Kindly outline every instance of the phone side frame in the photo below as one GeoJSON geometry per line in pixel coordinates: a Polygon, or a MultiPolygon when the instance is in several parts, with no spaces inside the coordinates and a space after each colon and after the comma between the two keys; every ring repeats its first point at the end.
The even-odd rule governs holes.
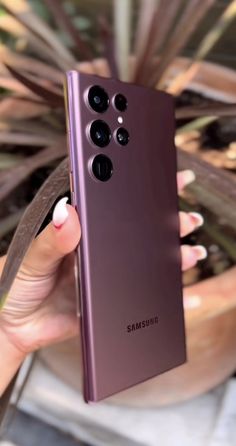
{"type": "MultiPolygon", "coordinates": [[[[77,315],[79,320],[80,334],[80,340],[82,355],[82,364],[83,368],[82,373],[82,384],[84,401],[87,403],[94,400],[93,395],[93,391],[91,375],[91,366],[89,366],[89,354],[91,342],[89,340],[89,330],[86,329],[87,323],[85,320],[87,311],[85,310],[86,304],[84,280],[83,281],[84,273],[82,266],[83,237],[81,237],[81,241],[74,254],[74,268],[75,286],[77,310],[77,315]]],[[[79,182],[78,161],[76,154],[76,149],[75,122],[79,123],[81,121],[75,119],[75,114],[74,110],[75,104],[75,97],[79,98],[79,85],[78,72],[73,70],[67,72],[64,82],[64,91],[67,135],[67,146],[69,158],[69,167],[71,202],[77,213],[79,214],[80,206],[79,207],[80,199],[78,189],[79,182]]],[[[79,129],[81,134],[82,129],[79,129]]]]}

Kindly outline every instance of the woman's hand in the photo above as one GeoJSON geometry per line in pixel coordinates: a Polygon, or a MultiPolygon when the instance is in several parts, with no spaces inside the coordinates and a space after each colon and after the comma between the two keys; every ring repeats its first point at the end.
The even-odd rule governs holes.
{"type": "MultiPolygon", "coordinates": [[[[1,364],[0,392],[10,380],[27,353],[31,352],[41,347],[75,336],[78,332],[78,323],[76,315],[76,303],[73,272],[73,252],[80,240],[81,230],[78,215],[72,206],[66,204],[67,198],[59,201],[54,210],[52,222],[38,235],[31,245],[20,268],[5,305],[0,315],[0,340],[4,345],[4,354],[6,358],[6,374],[12,374],[4,379],[4,370],[1,364]]],[[[197,261],[206,257],[206,250],[202,246],[192,247],[185,245],[182,248],[182,269],[185,270],[195,265],[197,261]]],[[[202,224],[203,220],[199,214],[180,212],[181,237],[193,231],[202,224]]],[[[185,171],[178,174],[178,189],[180,193],[185,186],[195,179],[192,171],[185,171]]],[[[0,262],[0,275],[3,268],[6,257],[1,257],[0,262]]]]}
{"type": "MultiPolygon", "coordinates": [[[[205,259],[207,256],[207,252],[204,246],[199,245],[195,246],[183,245],[181,246],[182,258],[182,270],[185,271],[189,269],[195,265],[197,261],[205,259]]],[[[194,212],[187,213],[183,211],[179,212],[180,222],[180,236],[183,237],[189,234],[202,225],[204,221],[202,215],[198,213],[194,212]]],[[[180,194],[186,186],[195,180],[195,175],[193,171],[189,170],[184,170],[186,171],[178,172],[177,176],[178,192],[180,194]]]]}
{"type": "MultiPolygon", "coordinates": [[[[44,346],[76,335],[78,331],[78,322],[76,316],[76,304],[73,273],[73,254],[69,255],[79,243],[81,232],[78,216],[74,208],[66,204],[67,198],[62,198],[55,207],[53,215],[53,220],[36,238],[32,243],[19,270],[4,307],[0,315],[0,331],[4,332],[10,342],[24,354],[44,346]]],[[[0,271],[2,268],[6,257],[0,259],[0,271]]]]}

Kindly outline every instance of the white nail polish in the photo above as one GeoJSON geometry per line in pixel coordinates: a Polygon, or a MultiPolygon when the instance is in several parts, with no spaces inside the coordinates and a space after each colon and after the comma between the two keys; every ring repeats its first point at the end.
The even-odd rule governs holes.
{"type": "Polygon", "coordinates": [[[197,308],[201,305],[202,301],[201,297],[197,295],[192,295],[194,296],[188,296],[184,298],[184,308],[187,309],[193,309],[197,308]]]}
{"type": "Polygon", "coordinates": [[[191,248],[196,252],[198,260],[202,260],[206,258],[207,258],[208,253],[207,252],[206,248],[204,246],[200,245],[197,245],[191,248]]]}
{"type": "Polygon", "coordinates": [[[186,170],[182,173],[184,173],[184,181],[185,185],[187,185],[193,182],[194,180],[195,182],[196,177],[195,173],[191,170],[186,170]]]}
{"type": "Polygon", "coordinates": [[[68,211],[66,206],[67,200],[68,202],[68,197],[63,197],[63,198],[59,200],[54,209],[52,218],[53,224],[56,228],[58,228],[62,226],[66,220],[68,216],[68,211]]]}
{"type": "Polygon", "coordinates": [[[195,212],[190,212],[189,215],[194,218],[197,228],[198,227],[202,226],[204,222],[203,216],[199,213],[195,212]]]}

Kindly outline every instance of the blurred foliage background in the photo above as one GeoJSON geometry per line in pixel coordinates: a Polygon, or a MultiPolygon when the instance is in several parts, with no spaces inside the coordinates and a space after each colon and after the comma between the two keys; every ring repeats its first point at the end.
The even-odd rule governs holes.
{"type": "MultiPolygon", "coordinates": [[[[64,2],[65,8],[72,17],[79,9],[79,15],[74,17],[74,22],[83,34],[85,39],[96,45],[95,39],[96,35],[95,29],[92,25],[97,23],[95,22],[99,12],[105,12],[111,24],[113,21],[113,17],[112,0],[74,0],[70,1],[64,2]]],[[[222,13],[229,4],[231,0],[217,0],[213,6],[210,13],[205,17],[199,25],[185,47],[182,54],[187,57],[192,57],[205,33],[211,28],[222,13]]],[[[212,51],[208,56],[208,60],[236,69],[235,44],[235,25],[230,26],[224,34],[224,38],[219,40],[212,51]]],[[[47,9],[43,3],[38,0],[31,0],[30,2],[35,11],[45,20],[47,20],[51,23],[53,22],[47,9]]],[[[134,31],[138,16],[139,6],[139,0],[135,0],[133,3],[132,14],[133,25],[132,26],[133,31],[134,31]]]]}
{"type": "MultiPolygon", "coordinates": [[[[96,24],[99,13],[106,14],[109,23],[113,24],[113,5],[112,0],[70,0],[63,2],[65,10],[72,19],[75,26],[79,29],[85,40],[90,42],[94,49],[99,53],[100,47],[100,43],[96,41],[96,24]]],[[[222,13],[229,4],[231,0],[217,0],[211,9],[211,11],[201,22],[191,37],[188,41],[186,46],[183,50],[182,54],[187,57],[192,57],[205,33],[211,28],[222,13]]],[[[235,26],[233,25],[226,30],[223,39],[219,40],[208,57],[208,60],[233,68],[236,68],[235,45],[235,26]]],[[[44,20],[48,22],[50,26],[55,27],[55,22],[46,5],[43,1],[37,0],[28,0],[28,2],[36,13],[44,20]]],[[[133,35],[137,21],[139,9],[139,0],[134,0],[132,8],[132,25],[133,35]]],[[[58,29],[58,35],[65,43],[70,45],[70,40],[67,34],[58,29]]],[[[1,40],[5,41],[10,44],[11,40],[8,34],[0,31],[1,40]]],[[[0,14],[5,14],[4,8],[0,8],[0,14]]]]}
{"type": "MultiPolygon", "coordinates": [[[[205,220],[204,226],[183,242],[204,244],[209,251],[208,259],[184,274],[184,284],[191,284],[207,277],[214,276],[230,268],[236,261],[236,116],[235,28],[236,0],[4,0],[0,0],[0,255],[9,252],[0,281],[0,308],[4,302],[26,251],[35,235],[51,219],[51,209],[57,199],[69,191],[68,169],[63,92],[63,79],[65,70],[76,69],[104,76],[115,76],[127,81],[162,89],[174,95],[176,106],[176,141],[179,169],[192,168],[196,174],[197,180],[180,199],[180,209],[201,211],[205,220]]],[[[0,422],[8,404],[11,387],[0,403],[0,422]]]]}
{"type": "Polygon", "coordinates": [[[198,180],[180,200],[181,209],[202,211],[205,217],[205,226],[199,231],[187,239],[189,243],[203,243],[208,247],[210,256],[202,265],[185,274],[184,280],[187,285],[205,277],[220,273],[235,263],[236,255],[235,232],[236,211],[235,207],[236,133],[235,129],[236,93],[235,57],[234,48],[236,1],[216,0],[176,0],[172,1],[156,0],[60,0],[0,0],[0,190],[0,254],[5,253],[11,243],[7,262],[2,276],[0,290],[2,297],[6,294],[32,238],[50,218],[50,210],[56,199],[68,190],[63,83],[64,71],[74,68],[104,76],[116,76],[122,79],[165,90],[173,94],[176,102],[177,145],[179,168],[194,168],[198,180]]]}

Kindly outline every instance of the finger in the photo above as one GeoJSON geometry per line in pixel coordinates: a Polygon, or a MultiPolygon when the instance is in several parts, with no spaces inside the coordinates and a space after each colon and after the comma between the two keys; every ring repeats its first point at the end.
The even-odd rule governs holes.
{"type": "Polygon", "coordinates": [[[56,270],[58,265],[64,256],[73,251],[79,243],[81,235],[81,229],[78,214],[72,206],[66,204],[67,198],[62,198],[57,204],[54,210],[52,222],[36,237],[27,253],[22,267],[37,277],[47,275],[56,270]]]}
{"type": "Polygon", "coordinates": [[[198,228],[203,225],[204,221],[202,215],[194,212],[188,213],[180,211],[179,213],[180,223],[180,233],[181,237],[183,237],[189,234],[198,228]]]}
{"type": "Polygon", "coordinates": [[[178,172],[177,175],[177,184],[179,194],[187,185],[188,185],[194,181],[195,181],[196,177],[194,172],[191,170],[183,170],[185,171],[178,172]]]}
{"type": "Polygon", "coordinates": [[[206,258],[207,256],[207,252],[204,246],[200,245],[192,246],[187,245],[183,245],[181,246],[182,260],[182,270],[185,271],[196,265],[197,262],[206,258]]]}

